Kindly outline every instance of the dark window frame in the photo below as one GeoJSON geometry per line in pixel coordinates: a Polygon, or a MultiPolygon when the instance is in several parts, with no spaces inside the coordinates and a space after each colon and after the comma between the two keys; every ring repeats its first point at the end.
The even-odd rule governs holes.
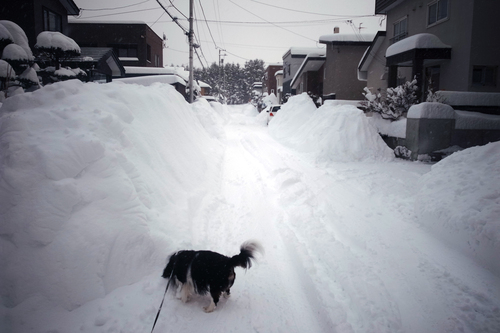
{"type": "Polygon", "coordinates": [[[43,16],[43,21],[44,31],[54,31],[63,33],[62,32],[62,15],[59,14],[45,7],[42,8],[43,16]]]}
{"type": "Polygon", "coordinates": [[[408,35],[408,16],[406,16],[398,20],[393,23],[393,38],[391,39],[391,43],[394,43],[403,39],[407,37],[408,35]]]}
{"type": "Polygon", "coordinates": [[[427,9],[427,27],[431,27],[449,19],[449,15],[450,9],[449,11],[450,1],[448,0],[436,0],[429,3],[427,9]]]}
{"type": "Polygon", "coordinates": [[[474,65],[472,71],[472,78],[471,78],[473,86],[497,86],[497,82],[498,68],[497,66],[486,66],[474,65]]]}

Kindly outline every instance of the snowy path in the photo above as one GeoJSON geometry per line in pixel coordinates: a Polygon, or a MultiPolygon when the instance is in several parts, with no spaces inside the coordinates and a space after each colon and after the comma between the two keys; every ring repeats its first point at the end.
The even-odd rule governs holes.
{"type": "Polygon", "coordinates": [[[235,253],[242,241],[251,238],[259,239],[266,248],[266,256],[247,272],[239,270],[231,299],[222,302],[214,315],[206,315],[200,309],[208,299],[200,298],[186,305],[170,300],[170,313],[160,327],[176,327],[174,331],[191,332],[205,331],[248,332],[447,332],[465,331],[478,332],[500,327],[498,280],[465,257],[450,250],[420,229],[413,212],[413,197],[419,177],[430,170],[430,165],[397,161],[385,164],[339,164],[336,168],[324,169],[313,167],[302,158],[273,140],[262,126],[227,125],[227,146],[221,173],[220,192],[206,193],[197,199],[198,207],[193,214],[193,243],[228,255],[235,253]]]}

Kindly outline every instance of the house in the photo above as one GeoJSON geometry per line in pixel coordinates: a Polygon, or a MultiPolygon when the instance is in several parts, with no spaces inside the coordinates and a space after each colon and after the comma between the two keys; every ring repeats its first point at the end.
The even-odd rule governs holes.
{"type": "Polygon", "coordinates": [[[97,82],[111,82],[113,77],[125,77],[125,69],[117,57],[112,48],[90,47],[81,47],[81,53],[79,56],[65,60],[64,64],[73,68],[80,68],[86,72],[88,81],[97,82]]]}
{"type": "Polygon", "coordinates": [[[312,96],[321,97],[323,96],[324,68],[326,58],[324,49],[320,52],[310,53],[306,56],[293,78],[290,84],[291,89],[297,94],[301,94],[306,92],[312,96]]]}
{"type": "MultiPolygon", "coordinates": [[[[44,31],[56,31],[68,36],[69,29],[68,16],[77,16],[81,12],[73,0],[27,0],[19,2],[8,1],[0,7],[0,19],[12,21],[23,29],[28,39],[28,44],[32,50],[37,41],[37,36],[44,31]]],[[[81,47],[81,52],[80,56],[69,59],[60,60],[65,66],[78,67],[86,71],[88,81],[110,82],[112,77],[119,77],[124,75],[124,69],[117,57],[113,53],[111,48],[91,48],[81,47]]]]}
{"type": "Polygon", "coordinates": [[[155,67],[163,67],[163,41],[145,22],[118,22],[114,23],[102,22],[77,22],[74,20],[69,23],[68,32],[68,36],[73,39],[82,47],[111,47],[114,51],[123,65],[124,66],[155,67]]]}
{"type": "Polygon", "coordinates": [[[212,87],[208,84],[202,81],[198,80],[197,81],[198,85],[200,88],[200,92],[201,96],[209,96],[211,95],[211,91],[212,87]]]}
{"type": "Polygon", "coordinates": [[[24,0],[22,1],[4,1],[0,7],[0,20],[8,20],[13,22],[20,26],[26,34],[31,50],[36,43],[36,38],[41,31],[56,31],[67,35],[68,29],[68,15],[75,16],[79,15],[80,10],[73,0],[24,0]]]}
{"type": "Polygon", "coordinates": [[[362,99],[362,93],[366,83],[358,80],[356,73],[360,60],[363,56],[367,48],[373,42],[374,34],[342,34],[337,31],[332,35],[324,35],[319,38],[319,42],[326,45],[326,59],[324,65],[323,99],[358,100],[362,99]]]}
{"type": "Polygon", "coordinates": [[[498,69],[500,65],[500,41],[497,37],[498,27],[496,17],[500,10],[500,1],[463,0],[376,0],[374,13],[387,15],[387,35],[379,34],[359,64],[359,77],[366,81],[368,88],[384,90],[388,87],[392,87],[416,77],[419,88],[418,94],[422,101],[429,86],[434,91],[440,90],[466,92],[500,92],[498,69]]]}
{"type": "Polygon", "coordinates": [[[322,49],[318,48],[308,48],[292,47],[282,56],[283,62],[283,97],[296,94],[296,91],[291,89],[291,84],[292,80],[304,61],[308,54],[312,53],[316,53],[322,49]]]}
{"type": "Polygon", "coordinates": [[[265,69],[263,81],[263,89],[265,93],[266,91],[268,95],[273,94],[277,95],[277,86],[276,79],[275,75],[277,71],[282,70],[283,67],[281,63],[275,63],[273,64],[269,64],[265,69]]]}
{"type": "Polygon", "coordinates": [[[280,70],[275,73],[276,85],[276,95],[279,102],[281,102],[283,99],[283,70],[280,70]]]}

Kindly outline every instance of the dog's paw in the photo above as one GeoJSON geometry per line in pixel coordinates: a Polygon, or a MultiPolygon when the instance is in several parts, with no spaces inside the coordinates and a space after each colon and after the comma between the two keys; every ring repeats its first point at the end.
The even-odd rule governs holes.
{"type": "Polygon", "coordinates": [[[224,292],[223,295],[224,298],[226,299],[230,298],[231,294],[226,292],[224,292]]]}
{"type": "Polygon", "coordinates": [[[208,306],[207,307],[203,307],[203,308],[206,313],[210,313],[214,311],[216,308],[216,306],[214,302],[210,302],[212,303],[208,306]]]}

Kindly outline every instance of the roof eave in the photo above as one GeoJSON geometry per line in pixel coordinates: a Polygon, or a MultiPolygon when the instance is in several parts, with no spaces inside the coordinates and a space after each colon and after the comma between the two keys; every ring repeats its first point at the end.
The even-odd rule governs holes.
{"type": "Polygon", "coordinates": [[[67,11],[67,15],[77,16],[80,14],[80,10],[73,0],[59,0],[61,4],[65,7],[67,11]]]}

